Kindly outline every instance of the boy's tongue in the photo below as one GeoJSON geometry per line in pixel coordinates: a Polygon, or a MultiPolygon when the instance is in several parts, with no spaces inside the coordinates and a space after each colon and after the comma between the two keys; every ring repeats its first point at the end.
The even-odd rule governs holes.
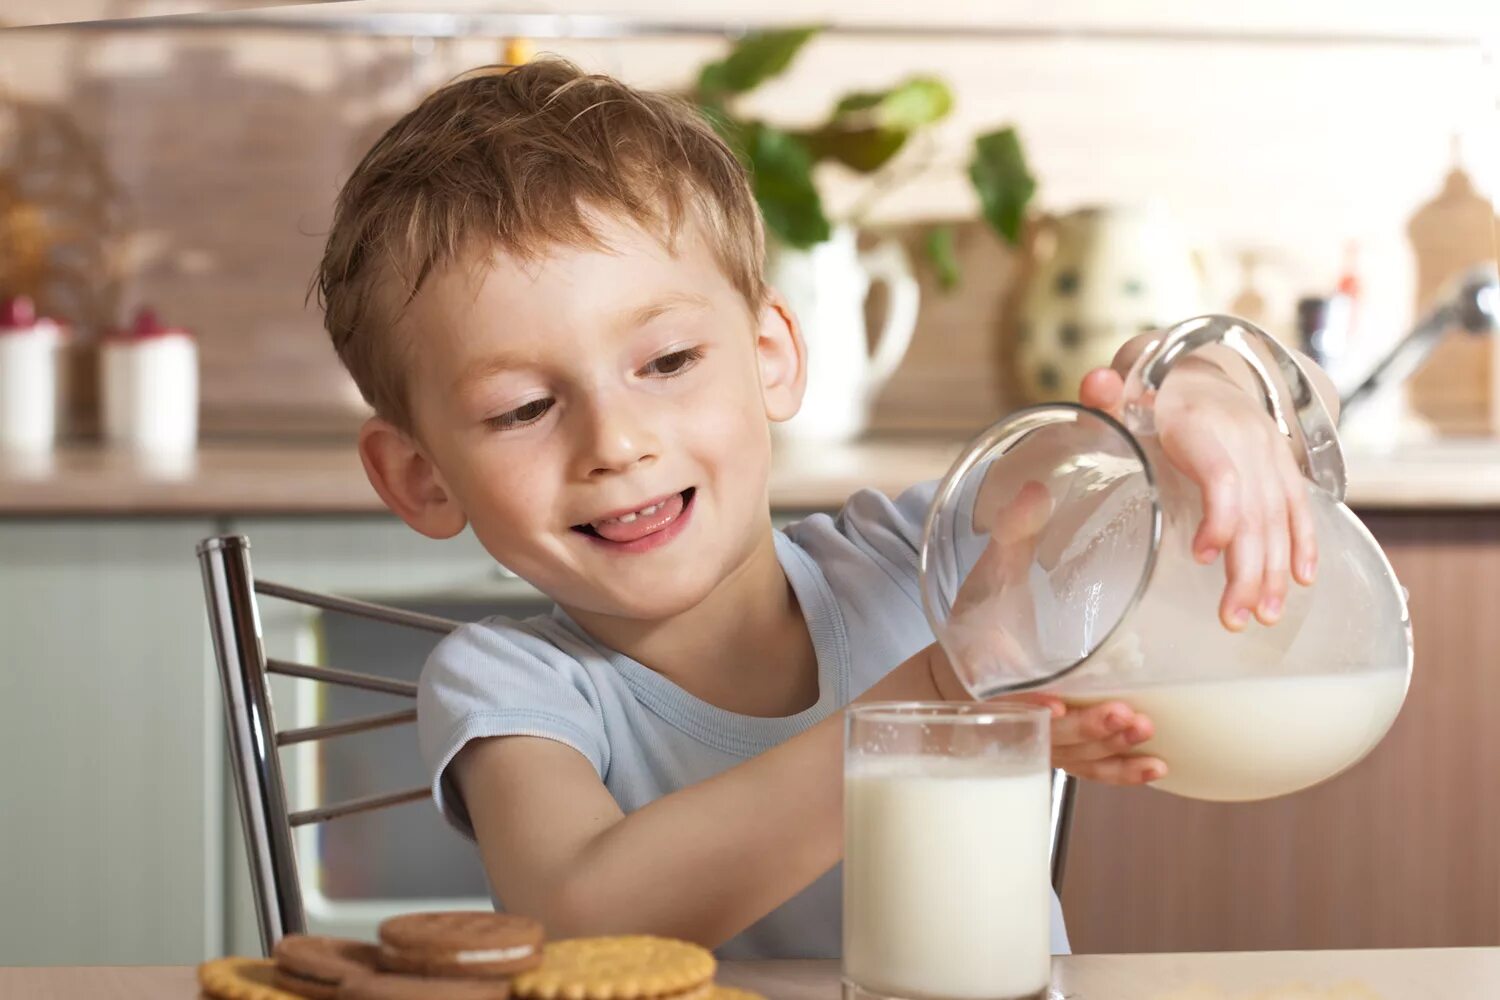
{"type": "Polygon", "coordinates": [[[674,494],[669,498],[651,515],[637,515],[635,520],[627,523],[617,520],[595,522],[592,527],[602,537],[613,542],[625,543],[637,540],[662,529],[676,519],[683,512],[684,502],[681,494],[674,494]]]}

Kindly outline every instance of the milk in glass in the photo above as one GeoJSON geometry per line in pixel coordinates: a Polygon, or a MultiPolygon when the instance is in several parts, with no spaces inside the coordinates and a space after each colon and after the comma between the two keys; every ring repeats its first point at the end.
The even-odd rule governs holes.
{"type": "Polygon", "coordinates": [[[846,763],[844,975],[867,991],[915,1000],[1005,1000],[1045,996],[1050,974],[1050,773],[1043,764],[923,754],[852,754],[846,763]]]}

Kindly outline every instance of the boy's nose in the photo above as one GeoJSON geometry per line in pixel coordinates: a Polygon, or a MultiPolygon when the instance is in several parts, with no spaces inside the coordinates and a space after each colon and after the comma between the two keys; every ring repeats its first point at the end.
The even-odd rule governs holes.
{"type": "Polygon", "coordinates": [[[606,404],[592,407],[588,441],[582,455],[584,470],[591,478],[627,470],[642,462],[655,459],[659,446],[659,442],[647,418],[626,405],[606,404]]]}

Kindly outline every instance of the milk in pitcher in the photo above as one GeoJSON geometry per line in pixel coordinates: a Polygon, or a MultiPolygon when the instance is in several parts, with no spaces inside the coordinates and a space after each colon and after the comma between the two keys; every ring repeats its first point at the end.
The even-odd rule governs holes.
{"type": "Polygon", "coordinates": [[[1116,689],[1088,689],[1066,696],[1069,703],[1084,706],[1119,700],[1146,714],[1155,726],[1152,739],[1136,747],[1134,752],[1157,756],[1167,764],[1169,774],[1151,786],[1191,798],[1215,801],[1247,801],[1274,797],[1305,789],[1337,774],[1361,760],[1380,740],[1401,708],[1409,677],[1404,669],[1340,673],[1257,677],[1152,684],[1116,689]]]}

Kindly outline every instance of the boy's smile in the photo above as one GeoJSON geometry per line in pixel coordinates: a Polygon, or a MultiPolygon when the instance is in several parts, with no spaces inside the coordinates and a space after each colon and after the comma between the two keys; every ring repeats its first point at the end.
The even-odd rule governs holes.
{"type": "Polygon", "coordinates": [[[684,223],[673,252],[652,234],[626,222],[600,217],[595,224],[606,249],[559,247],[533,261],[500,255],[432,272],[397,325],[411,357],[408,373],[416,458],[405,476],[385,474],[386,491],[408,495],[396,509],[420,531],[445,538],[469,524],[491,555],[575,614],[660,622],[695,608],[750,563],[774,562],[767,493],[770,454],[769,421],[788,417],[800,402],[802,347],[789,316],[773,304],[754,312],[724,273],[693,219],[684,223]]]}
{"type": "Polygon", "coordinates": [[[641,507],[616,511],[589,522],[573,526],[574,530],[592,539],[607,550],[627,553],[644,552],[665,544],[678,536],[691,518],[691,504],[697,488],[689,487],[683,491],[658,498],[641,507]]]}

